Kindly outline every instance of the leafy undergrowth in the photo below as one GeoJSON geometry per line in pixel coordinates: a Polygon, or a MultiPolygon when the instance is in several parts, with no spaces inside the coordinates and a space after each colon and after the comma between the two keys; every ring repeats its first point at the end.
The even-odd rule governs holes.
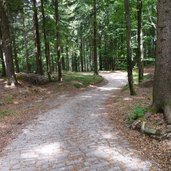
{"type": "Polygon", "coordinates": [[[130,97],[128,89],[124,89],[124,91],[118,92],[118,95],[111,98],[107,104],[109,105],[110,117],[112,121],[113,121],[115,126],[120,132],[120,134],[127,138],[131,145],[135,148],[136,148],[144,160],[150,160],[154,161],[159,164],[159,168],[163,171],[167,171],[171,170],[171,143],[169,140],[165,139],[161,140],[159,139],[155,139],[136,130],[133,130],[129,128],[129,121],[134,122],[132,121],[138,119],[136,118],[144,119],[145,114],[149,114],[149,115],[146,119],[147,124],[158,129],[165,129],[166,123],[165,125],[163,114],[159,113],[153,114],[152,115],[153,111],[149,111],[149,108],[147,108],[151,105],[152,99],[152,87],[146,87],[136,86],[136,90],[137,94],[136,96],[131,96],[130,97]]]}
{"type": "MultiPolygon", "coordinates": [[[[23,80],[20,76],[20,85],[16,87],[10,87],[5,85],[5,80],[0,78],[0,143],[0,151],[6,146],[11,139],[15,138],[16,134],[20,132],[22,127],[26,125],[33,119],[37,117],[40,112],[48,111],[48,109],[54,108],[59,106],[54,101],[64,95],[68,96],[72,95],[76,95],[78,92],[83,91],[90,85],[99,83],[103,81],[103,78],[100,76],[95,76],[90,73],[64,73],[64,79],[62,83],[54,82],[49,83],[42,85],[36,85],[30,82],[30,77],[23,80]]],[[[34,78],[35,80],[35,75],[34,78]]]]}

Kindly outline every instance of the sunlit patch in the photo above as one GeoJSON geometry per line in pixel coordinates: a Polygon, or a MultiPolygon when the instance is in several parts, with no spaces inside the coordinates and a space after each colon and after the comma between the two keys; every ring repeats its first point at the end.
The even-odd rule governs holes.
{"type": "Polygon", "coordinates": [[[97,87],[98,90],[105,91],[118,90],[122,89],[121,88],[111,87],[97,87]]]}
{"type": "Polygon", "coordinates": [[[126,97],[122,100],[129,101],[133,100],[133,99],[129,97],[126,97]]]}
{"type": "Polygon", "coordinates": [[[81,97],[85,98],[92,98],[92,96],[87,95],[85,95],[81,97]]]}
{"type": "Polygon", "coordinates": [[[10,85],[7,84],[7,81],[5,81],[5,83],[4,87],[7,88],[12,89],[16,88],[15,84],[13,83],[10,85]]]}
{"type": "Polygon", "coordinates": [[[105,134],[104,133],[103,138],[108,139],[112,138],[114,136],[112,134],[108,133],[109,134],[105,134]]]}
{"type": "Polygon", "coordinates": [[[21,156],[23,158],[47,158],[56,156],[59,153],[61,153],[61,151],[59,143],[50,143],[52,144],[47,144],[39,146],[37,146],[31,150],[30,150],[27,152],[22,153],[21,156]]]}
{"type": "MultiPolygon", "coordinates": [[[[121,163],[121,164],[126,166],[128,168],[133,170],[137,170],[137,165],[138,167],[138,169],[144,169],[148,167],[146,166],[150,166],[150,162],[146,161],[143,161],[139,158],[134,155],[131,155],[133,154],[129,152],[119,148],[119,149],[114,147],[112,148],[105,146],[99,146],[92,154],[98,157],[100,157],[105,158],[109,160],[113,160],[115,162],[121,163]]],[[[108,135],[106,136],[111,136],[109,135],[108,135]]]]}
{"type": "Polygon", "coordinates": [[[7,125],[0,123],[0,129],[3,129],[9,127],[7,125]]]}

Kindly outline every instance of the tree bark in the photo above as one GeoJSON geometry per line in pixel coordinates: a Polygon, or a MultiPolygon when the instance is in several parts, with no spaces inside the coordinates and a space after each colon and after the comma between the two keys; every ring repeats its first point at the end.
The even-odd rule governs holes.
{"type": "Polygon", "coordinates": [[[23,36],[24,40],[25,52],[25,59],[26,65],[25,63],[26,68],[26,72],[29,73],[31,72],[31,66],[29,62],[29,56],[28,41],[28,37],[25,23],[25,19],[24,14],[22,18],[23,20],[22,19],[23,25],[23,36]]]}
{"type": "Polygon", "coordinates": [[[80,33],[81,31],[80,36],[80,53],[81,67],[81,72],[85,71],[84,70],[84,66],[83,57],[83,42],[82,29],[82,25],[81,28],[80,33]]]}
{"type": "Polygon", "coordinates": [[[37,4],[36,0],[32,0],[33,4],[33,9],[34,13],[33,17],[34,23],[34,29],[35,33],[34,31],[35,40],[36,52],[35,51],[36,59],[36,73],[42,75],[43,75],[43,70],[42,66],[41,53],[40,37],[39,30],[38,18],[37,9],[37,4]]]}
{"type": "Polygon", "coordinates": [[[16,76],[14,70],[13,60],[12,53],[12,44],[10,30],[9,19],[8,14],[8,10],[6,4],[6,2],[2,0],[0,0],[0,11],[1,29],[0,27],[2,35],[3,49],[4,58],[7,77],[7,84],[9,85],[13,84],[17,84],[17,81],[16,76]]]}
{"type": "MultiPolygon", "coordinates": [[[[1,76],[6,76],[6,72],[4,59],[3,56],[2,43],[2,39],[1,26],[0,28],[0,59],[2,67],[2,71],[1,76]]],[[[1,25],[1,20],[0,22],[0,27],[1,25]]]]}
{"type": "Polygon", "coordinates": [[[157,111],[164,111],[168,124],[170,124],[171,126],[171,55],[171,19],[171,1],[169,0],[158,0],[158,6],[157,4],[158,12],[157,33],[157,46],[156,53],[155,74],[154,79],[153,100],[153,105],[157,111]]]}
{"type": "Polygon", "coordinates": [[[138,80],[140,84],[143,80],[143,48],[142,33],[142,0],[137,0],[137,40],[138,44],[137,51],[137,55],[138,69],[139,73],[138,76],[138,80]]]}
{"type": "Polygon", "coordinates": [[[93,50],[94,64],[94,74],[97,75],[98,75],[98,71],[97,56],[97,12],[96,7],[97,3],[96,0],[94,0],[93,7],[94,18],[93,27],[93,50]]]}
{"type": "Polygon", "coordinates": [[[61,58],[61,54],[60,39],[60,32],[59,28],[60,30],[59,23],[59,19],[60,21],[59,14],[59,1],[57,0],[55,0],[55,12],[56,28],[56,42],[57,52],[57,56],[58,72],[58,81],[61,82],[62,80],[62,73],[61,58]]]}
{"type": "Polygon", "coordinates": [[[50,55],[49,46],[49,42],[47,38],[46,23],[46,21],[44,9],[44,0],[41,0],[41,5],[42,19],[42,26],[44,38],[45,50],[46,64],[46,71],[50,82],[51,81],[50,70],[51,72],[50,65],[50,55]]]}
{"type": "Polygon", "coordinates": [[[132,61],[131,56],[132,58],[131,49],[131,26],[130,11],[130,1],[128,0],[123,1],[125,2],[125,11],[126,27],[127,43],[127,67],[128,77],[128,81],[130,92],[131,95],[135,95],[136,94],[134,89],[133,80],[132,67],[133,69],[132,65],[132,61]]]}
{"type": "Polygon", "coordinates": [[[13,39],[13,53],[14,57],[15,69],[16,73],[19,73],[20,71],[19,67],[18,58],[17,50],[16,45],[15,34],[14,32],[13,39]]]}

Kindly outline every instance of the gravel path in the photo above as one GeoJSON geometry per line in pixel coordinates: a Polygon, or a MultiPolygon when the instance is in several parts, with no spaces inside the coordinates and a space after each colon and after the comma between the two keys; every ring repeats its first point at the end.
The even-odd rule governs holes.
{"type": "Polygon", "coordinates": [[[139,170],[146,171],[150,170],[150,161],[142,161],[139,156],[136,155],[134,150],[130,146],[129,144],[123,137],[119,136],[117,131],[114,127],[113,123],[105,112],[104,103],[113,93],[126,83],[126,74],[119,72],[114,73],[102,73],[103,77],[109,81],[105,86],[94,88],[71,97],[64,96],[59,100],[60,106],[41,115],[25,128],[21,134],[7,146],[3,153],[3,157],[0,160],[0,171],[62,171],[60,170],[69,171],[134,171],[132,170],[139,171],[139,170]]]}

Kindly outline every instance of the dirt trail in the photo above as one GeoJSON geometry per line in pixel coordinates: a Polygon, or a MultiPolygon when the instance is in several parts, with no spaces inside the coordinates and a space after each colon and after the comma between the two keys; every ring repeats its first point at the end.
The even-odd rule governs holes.
{"type": "Polygon", "coordinates": [[[102,171],[123,171],[121,170],[130,171],[135,170],[137,171],[142,170],[146,171],[151,170],[151,163],[148,161],[142,161],[140,157],[136,155],[136,151],[132,149],[127,141],[123,137],[119,136],[117,131],[114,127],[113,122],[111,121],[106,113],[104,102],[116,91],[122,86],[126,84],[126,74],[121,72],[116,72],[114,73],[103,73],[102,75],[108,82],[105,86],[97,87],[83,92],[71,97],[65,96],[62,97],[59,102],[60,103],[59,107],[42,114],[23,130],[21,134],[7,146],[3,152],[3,156],[0,160],[0,170],[3,171],[61,171],[61,170],[68,171],[76,170],[85,171],[93,171],[97,170],[102,171]]]}

